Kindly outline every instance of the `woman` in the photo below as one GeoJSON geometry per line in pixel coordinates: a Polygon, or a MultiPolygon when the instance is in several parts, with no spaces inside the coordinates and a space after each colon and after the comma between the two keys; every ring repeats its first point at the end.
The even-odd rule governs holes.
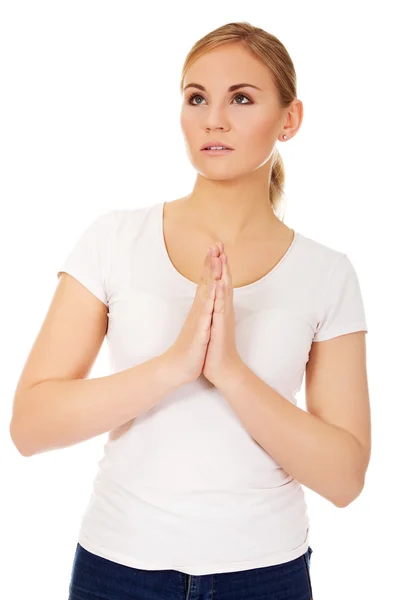
{"type": "Polygon", "coordinates": [[[181,124],[190,159],[198,174],[192,193],[181,199],[132,210],[111,210],[95,219],[79,239],[58,274],[60,282],[44,324],[22,374],[15,398],[11,430],[16,447],[26,456],[76,443],[110,431],[90,500],[83,519],[72,569],[69,599],[224,600],[270,598],[305,600],[311,598],[309,523],[302,483],[339,507],[345,507],[361,493],[370,455],[370,417],[365,355],[366,319],[357,275],[347,255],[291,230],[276,215],[284,188],[284,171],[275,141],[289,141],[300,128],[304,108],[296,96],[296,77],[292,60],[278,38],[247,23],[229,23],[206,35],[194,45],[185,62],[181,83],[183,98],[181,124]],[[104,378],[86,379],[106,334],[115,373],[104,378]],[[295,403],[306,370],[306,412],[295,403]]]}

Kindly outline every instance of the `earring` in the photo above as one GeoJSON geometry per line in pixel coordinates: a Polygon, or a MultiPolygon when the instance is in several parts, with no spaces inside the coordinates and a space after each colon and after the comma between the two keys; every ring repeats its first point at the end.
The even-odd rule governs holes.
{"type": "Polygon", "coordinates": [[[283,136],[283,139],[287,139],[287,135],[285,133],[283,136]]]}

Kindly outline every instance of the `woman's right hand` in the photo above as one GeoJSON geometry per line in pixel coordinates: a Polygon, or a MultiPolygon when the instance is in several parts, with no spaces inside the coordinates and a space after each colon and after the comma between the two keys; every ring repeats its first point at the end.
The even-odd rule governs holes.
{"type": "Polygon", "coordinates": [[[201,276],[196,292],[194,300],[184,324],[176,340],[166,352],[172,368],[177,370],[182,383],[189,383],[197,379],[202,372],[209,342],[215,296],[215,286],[216,276],[212,261],[212,255],[220,256],[219,246],[214,246],[215,250],[210,250],[205,259],[201,276]]]}

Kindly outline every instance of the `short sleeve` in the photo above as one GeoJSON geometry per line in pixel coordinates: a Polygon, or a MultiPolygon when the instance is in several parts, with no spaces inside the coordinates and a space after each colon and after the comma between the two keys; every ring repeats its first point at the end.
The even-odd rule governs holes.
{"type": "Polygon", "coordinates": [[[318,324],[314,336],[313,341],[324,341],[341,335],[358,331],[368,331],[366,322],[364,306],[359,282],[357,274],[349,258],[345,253],[334,269],[325,292],[325,299],[324,310],[321,321],[318,324]]]}
{"type": "Polygon", "coordinates": [[[112,226],[114,211],[111,210],[101,214],[92,221],[81,234],[64,261],[61,265],[60,269],[57,273],[57,277],[60,277],[61,272],[65,272],[70,274],[107,306],[108,306],[108,298],[106,286],[110,258],[112,226]]]}

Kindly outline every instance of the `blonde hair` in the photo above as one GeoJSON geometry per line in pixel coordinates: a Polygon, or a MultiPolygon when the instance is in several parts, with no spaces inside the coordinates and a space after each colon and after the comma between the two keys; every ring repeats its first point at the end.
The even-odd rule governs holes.
{"type": "MultiPolygon", "coordinates": [[[[273,35],[260,28],[253,26],[247,22],[234,22],[223,25],[205,35],[194,44],[188,54],[183,65],[180,86],[181,93],[183,93],[183,82],[187,71],[192,64],[203,55],[216,48],[233,43],[239,43],[251,52],[268,67],[277,90],[279,101],[282,108],[288,107],[293,100],[297,97],[295,68],[291,58],[283,44],[273,35]]],[[[283,161],[279,152],[275,147],[272,165],[269,198],[273,210],[276,214],[281,205],[284,194],[285,172],[283,161]]]]}

